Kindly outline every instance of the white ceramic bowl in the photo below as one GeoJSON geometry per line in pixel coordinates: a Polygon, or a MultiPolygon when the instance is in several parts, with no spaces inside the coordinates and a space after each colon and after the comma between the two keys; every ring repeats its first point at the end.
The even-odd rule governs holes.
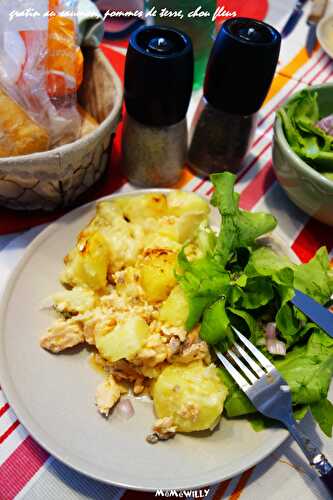
{"type": "Polygon", "coordinates": [[[321,46],[326,53],[333,59],[333,14],[325,17],[319,22],[317,28],[317,32],[316,30],[318,40],[321,46]]]}

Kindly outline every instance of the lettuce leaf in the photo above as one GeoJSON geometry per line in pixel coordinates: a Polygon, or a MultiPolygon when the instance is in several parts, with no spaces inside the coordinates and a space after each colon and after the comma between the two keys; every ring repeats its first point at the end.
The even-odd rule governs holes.
{"type": "MultiPolygon", "coordinates": [[[[288,258],[277,254],[269,248],[260,246],[257,238],[274,229],[276,222],[272,215],[251,213],[240,210],[238,194],[234,192],[235,176],[229,173],[212,175],[212,179],[216,189],[213,199],[221,214],[221,229],[217,237],[208,232],[198,234],[197,243],[201,241],[200,249],[204,256],[200,259],[189,261],[183,249],[178,256],[179,269],[177,277],[188,299],[189,311],[186,327],[189,331],[201,320],[200,337],[209,344],[224,352],[234,343],[233,325],[243,332],[275,365],[290,386],[294,410],[301,416],[310,406],[314,416],[325,433],[330,434],[332,427],[332,409],[326,398],[333,373],[333,340],[322,331],[291,303],[296,287],[324,305],[328,304],[333,290],[333,273],[330,268],[326,247],[320,248],[314,258],[306,264],[295,265],[288,258]],[[276,322],[279,338],[287,344],[287,353],[284,358],[271,356],[266,350],[264,328],[267,322],[276,322]]],[[[222,367],[219,374],[229,391],[225,404],[224,414],[230,418],[252,415],[252,424],[258,428],[268,424],[267,419],[264,423],[248,399],[222,367]]],[[[312,117],[310,107],[302,124],[303,129],[307,128],[312,117]]]]}
{"type": "Polygon", "coordinates": [[[328,437],[332,437],[333,419],[333,406],[331,402],[327,399],[323,399],[317,403],[311,405],[311,411],[314,418],[317,422],[322,430],[328,437]]]}
{"type": "Polygon", "coordinates": [[[329,300],[333,292],[333,285],[329,268],[329,259],[327,249],[326,247],[321,247],[313,258],[307,264],[303,264],[296,266],[294,272],[295,276],[294,287],[316,300],[322,304],[326,304],[329,300]]]}
{"type": "Polygon", "coordinates": [[[331,379],[333,375],[333,340],[324,332],[318,328],[310,337],[307,345],[300,347],[296,347],[287,355],[285,359],[279,359],[275,360],[275,365],[287,382],[291,390],[293,404],[310,404],[318,402],[327,397],[328,392],[331,379]]]}
{"type": "Polygon", "coordinates": [[[211,204],[217,207],[221,215],[221,226],[215,251],[215,257],[221,265],[225,266],[234,253],[236,249],[243,247],[250,247],[254,245],[257,238],[273,230],[277,226],[277,221],[273,215],[265,213],[253,213],[241,210],[239,207],[239,195],[234,190],[234,185],[236,180],[236,176],[228,172],[220,174],[213,174],[211,178],[215,191],[211,201],[211,204]]]}
{"type": "MultiPolygon", "coordinates": [[[[275,228],[276,220],[272,215],[261,213],[254,214],[240,210],[238,206],[239,198],[238,194],[234,192],[234,187],[236,176],[230,173],[226,172],[212,175],[212,181],[216,189],[211,202],[218,207],[222,218],[220,232],[213,248],[214,239],[210,237],[205,257],[192,262],[187,260],[184,249],[179,253],[178,260],[180,271],[177,277],[187,297],[189,305],[189,314],[186,324],[188,330],[192,329],[201,319],[207,307],[211,306],[222,298],[231,295],[233,286],[238,282],[237,286],[246,286],[247,277],[236,279],[226,268],[227,263],[233,259],[239,260],[237,251],[243,247],[247,247],[255,245],[256,238],[265,234],[275,228]]],[[[247,293],[239,293],[243,301],[256,307],[258,302],[262,306],[272,299],[272,291],[268,283],[262,295],[256,299],[255,283],[249,283],[247,293]]],[[[206,316],[205,324],[201,334],[211,336],[208,332],[212,316],[222,325],[225,321],[224,314],[221,306],[217,304],[206,316]]],[[[227,345],[231,342],[230,332],[227,328],[222,330],[220,337],[221,343],[224,334],[228,340],[227,345]]]]}
{"type": "Polygon", "coordinates": [[[248,279],[246,287],[242,290],[240,300],[240,306],[246,309],[257,309],[268,304],[274,297],[274,293],[272,284],[270,279],[263,277],[257,277],[255,278],[250,278],[248,279]]]}
{"type": "Polygon", "coordinates": [[[309,89],[304,89],[280,109],[277,113],[281,120],[286,138],[289,144],[296,154],[314,168],[325,173],[333,172],[333,137],[322,129],[319,122],[320,116],[317,93],[309,89]]]}
{"type": "MultiPolygon", "coordinates": [[[[307,345],[299,347],[295,347],[284,359],[280,359],[273,361],[276,367],[287,382],[291,389],[293,406],[306,405],[314,405],[326,399],[330,383],[333,373],[333,340],[317,327],[317,329],[311,336],[307,345]]],[[[227,372],[221,367],[220,374],[222,380],[228,388],[229,393],[225,403],[225,407],[226,415],[231,418],[245,415],[249,413],[254,413],[255,409],[245,395],[239,388],[227,372]]]]}
{"type": "Polygon", "coordinates": [[[213,258],[206,257],[199,259],[193,262],[189,262],[183,249],[178,256],[178,262],[183,274],[178,274],[177,278],[186,294],[189,306],[189,315],[186,322],[186,327],[189,331],[199,322],[206,308],[211,305],[228,292],[230,282],[230,278],[227,272],[220,268],[213,258]]]}
{"type": "MultiPolygon", "coordinates": [[[[257,432],[275,426],[281,427],[283,425],[275,420],[270,419],[258,413],[249,416],[249,421],[253,429],[257,432]]],[[[309,407],[304,405],[305,406],[300,406],[293,409],[293,414],[296,421],[301,421],[305,417],[309,410],[309,407]]]]}
{"type": "Polygon", "coordinates": [[[276,318],[276,325],[279,332],[284,341],[286,342],[288,347],[290,347],[296,343],[297,343],[311,331],[317,328],[317,325],[309,321],[305,315],[293,305],[286,303],[281,307],[277,313],[276,318]]]}
{"type": "Polygon", "coordinates": [[[230,327],[230,322],[225,308],[226,298],[217,301],[205,310],[200,331],[200,337],[211,345],[216,345],[224,353],[235,341],[233,332],[230,327]]]}
{"type": "Polygon", "coordinates": [[[246,275],[250,277],[261,276],[271,276],[277,274],[281,271],[287,268],[293,270],[295,266],[287,257],[278,255],[270,248],[263,246],[253,251],[251,255],[248,263],[245,269],[246,275]]]}

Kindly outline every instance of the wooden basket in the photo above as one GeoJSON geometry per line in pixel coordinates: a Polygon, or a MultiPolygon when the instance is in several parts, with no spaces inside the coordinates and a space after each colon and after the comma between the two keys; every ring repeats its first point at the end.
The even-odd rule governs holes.
{"type": "Polygon", "coordinates": [[[113,135],[121,117],[122,99],[123,94],[121,82],[115,71],[100,49],[88,49],[85,53],[85,69],[84,82],[79,93],[79,102],[97,121],[100,125],[97,129],[77,141],[46,152],[0,159],[0,205],[19,210],[52,210],[72,204],[77,197],[93,185],[101,176],[105,169],[112,144],[113,135]]]}

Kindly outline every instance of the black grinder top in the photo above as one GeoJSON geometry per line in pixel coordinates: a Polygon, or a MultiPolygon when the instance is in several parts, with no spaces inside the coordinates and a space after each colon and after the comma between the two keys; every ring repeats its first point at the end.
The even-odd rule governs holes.
{"type": "Polygon", "coordinates": [[[139,122],[148,126],[167,126],[175,124],[185,118],[190,100],[193,86],[193,50],[190,38],[178,30],[155,25],[141,27],[132,34],[127,52],[125,68],[125,102],[128,113],[139,122]]]}
{"type": "Polygon", "coordinates": [[[281,36],[276,29],[263,22],[248,18],[233,18],[224,22],[218,34],[209,58],[204,87],[204,95],[208,102],[216,108],[232,114],[249,115],[258,111],[267,95],[277,66],[281,42],[281,36]]]}

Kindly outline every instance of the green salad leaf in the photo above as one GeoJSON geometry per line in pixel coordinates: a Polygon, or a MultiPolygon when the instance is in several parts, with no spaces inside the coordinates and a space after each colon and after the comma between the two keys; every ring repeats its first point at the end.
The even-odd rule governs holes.
{"type": "Polygon", "coordinates": [[[329,300],[333,292],[333,287],[330,270],[328,264],[328,253],[326,247],[322,247],[317,252],[314,258],[310,262],[295,267],[295,287],[304,293],[307,294],[322,304],[326,304],[329,300]]]}
{"type": "Polygon", "coordinates": [[[309,404],[318,402],[327,397],[328,390],[333,373],[333,340],[324,332],[317,327],[310,337],[308,342],[305,346],[297,347],[290,351],[284,359],[280,360],[274,360],[275,365],[287,382],[291,389],[293,404],[309,404]]]}
{"type": "Polygon", "coordinates": [[[212,205],[218,207],[221,215],[221,226],[214,254],[214,258],[224,267],[234,254],[236,250],[242,247],[250,247],[254,245],[257,238],[271,231],[276,227],[277,223],[276,219],[271,214],[261,213],[253,213],[244,211],[239,208],[239,195],[234,190],[234,186],[236,179],[235,175],[227,172],[221,174],[214,174],[210,177],[214,185],[215,189],[211,202],[212,205]]]}
{"type": "MultiPolygon", "coordinates": [[[[178,255],[179,270],[177,278],[186,295],[189,307],[186,329],[191,330],[201,321],[200,337],[210,345],[216,347],[223,353],[235,342],[232,326],[237,328],[251,340],[275,365],[290,386],[294,412],[300,419],[310,406],[314,417],[327,435],[331,435],[333,423],[331,403],[326,399],[333,372],[333,340],[321,330],[290,302],[297,288],[324,305],[328,305],[333,291],[333,272],[329,267],[328,253],[325,247],[319,249],[315,256],[306,264],[296,265],[287,258],[262,245],[258,239],[275,228],[277,220],[269,214],[251,213],[239,209],[239,195],[234,191],[235,175],[228,173],[212,175],[215,191],[212,201],[221,214],[221,228],[217,237],[208,227],[200,227],[196,239],[201,251],[201,257],[190,261],[186,256],[186,246],[178,255]],[[276,323],[278,340],[285,343],[287,352],[285,356],[271,354],[266,345],[265,328],[268,323],[276,323]]],[[[252,425],[257,429],[269,425],[269,420],[258,416],[254,407],[225,370],[220,368],[219,373],[229,392],[225,402],[224,413],[229,418],[251,416],[252,425]]],[[[296,116],[301,117],[301,130],[310,130],[311,120],[317,118],[313,97],[303,102],[295,102],[296,116]]]]}
{"type": "MultiPolygon", "coordinates": [[[[331,339],[317,327],[317,329],[311,336],[307,345],[295,348],[289,352],[285,359],[281,360],[274,360],[274,364],[290,387],[292,395],[293,405],[311,406],[312,412],[319,424],[323,421],[323,417],[320,412],[322,402],[327,399],[327,394],[333,373],[333,340],[331,339]]],[[[220,369],[220,375],[223,382],[229,390],[229,394],[225,403],[225,413],[228,418],[238,417],[257,412],[255,408],[229,375],[224,369],[220,369]]],[[[328,415],[325,421],[325,426],[321,425],[324,432],[329,436],[332,430],[333,420],[328,415]]]]}
{"type": "Polygon", "coordinates": [[[332,437],[333,417],[333,406],[331,402],[327,399],[323,399],[317,403],[311,405],[311,411],[315,419],[324,433],[329,437],[332,437]]]}
{"type": "MultiPolygon", "coordinates": [[[[259,431],[269,428],[273,426],[277,427],[282,426],[277,421],[270,419],[259,414],[255,413],[256,414],[251,414],[248,418],[251,425],[254,430],[258,432],[259,431]]],[[[304,405],[304,406],[295,407],[293,410],[293,414],[296,421],[300,421],[305,417],[309,410],[309,407],[304,405]]]]}
{"type": "MultiPolygon", "coordinates": [[[[277,223],[275,218],[268,214],[245,212],[239,208],[239,196],[234,191],[236,176],[228,172],[221,174],[213,174],[212,180],[216,189],[211,203],[218,207],[221,215],[221,228],[213,249],[211,238],[205,257],[189,263],[183,248],[178,257],[178,263],[181,271],[177,277],[187,297],[189,305],[189,315],[185,326],[189,331],[203,318],[201,334],[211,344],[224,346],[224,351],[233,343],[234,337],[228,325],[228,319],[225,304],[231,305],[239,301],[245,303],[244,307],[255,308],[265,305],[273,298],[272,286],[265,278],[259,277],[248,280],[246,276],[241,273],[237,276],[227,270],[226,266],[233,261],[238,263],[244,253],[238,251],[243,248],[248,249],[255,245],[257,238],[274,229],[277,223]],[[231,304],[228,297],[234,293],[234,284],[238,290],[238,297],[234,296],[231,304]],[[219,325],[218,334],[213,334],[214,322],[219,325]]],[[[245,254],[248,258],[250,251],[245,254]]]]}
{"type": "Polygon", "coordinates": [[[268,304],[274,297],[274,293],[272,283],[269,278],[261,277],[257,277],[248,279],[246,287],[242,289],[242,294],[240,300],[240,306],[246,309],[257,309],[268,304]]]}
{"type": "Polygon", "coordinates": [[[281,120],[286,138],[289,144],[296,154],[311,166],[322,173],[327,179],[332,180],[333,168],[333,136],[325,132],[320,126],[320,116],[317,93],[310,89],[306,88],[296,95],[288,102],[284,106],[279,109],[277,113],[281,120]]]}
{"type": "Polygon", "coordinates": [[[186,323],[186,327],[189,331],[199,322],[205,309],[215,302],[227,292],[230,284],[230,278],[228,273],[222,268],[218,264],[215,260],[207,256],[190,263],[185,255],[185,248],[178,254],[178,262],[183,274],[176,275],[187,297],[189,305],[189,315],[186,323]]]}
{"type": "Polygon", "coordinates": [[[206,309],[203,315],[202,323],[199,336],[209,344],[218,346],[218,348],[224,352],[228,349],[230,345],[234,342],[234,335],[230,327],[230,322],[225,308],[226,298],[222,298],[206,309]]]}
{"type": "Polygon", "coordinates": [[[251,255],[249,261],[245,269],[245,273],[250,277],[261,276],[271,276],[285,269],[289,269],[293,270],[295,267],[287,257],[278,255],[271,249],[267,247],[258,247],[251,255]]]}

